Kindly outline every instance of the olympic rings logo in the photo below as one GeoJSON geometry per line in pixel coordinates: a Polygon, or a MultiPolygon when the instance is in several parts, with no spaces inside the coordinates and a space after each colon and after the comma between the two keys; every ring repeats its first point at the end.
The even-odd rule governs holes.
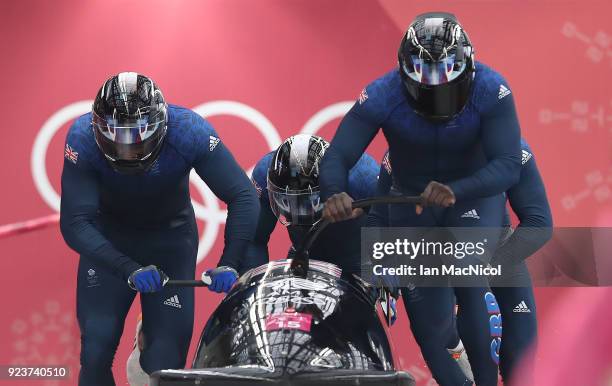
{"type": "MultiPolygon", "coordinates": [[[[47,150],[54,136],[62,126],[76,118],[90,111],[93,101],[88,99],[70,104],[60,109],[50,116],[40,129],[34,141],[30,161],[30,167],[35,186],[45,203],[52,209],[59,212],[60,208],[60,195],[53,187],[47,174],[46,161],[47,150]]],[[[204,259],[214,244],[218,235],[220,226],[226,222],[227,211],[220,208],[218,199],[192,169],[189,180],[203,198],[203,203],[199,203],[192,199],[196,217],[206,223],[200,239],[197,257],[198,264],[204,259]]],[[[272,122],[261,112],[243,103],[227,100],[220,100],[203,103],[192,109],[204,118],[208,118],[218,115],[228,115],[240,118],[252,124],[264,138],[269,150],[274,150],[282,143],[282,139],[272,122]]],[[[337,102],[324,108],[311,117],[303,126],[299,133],[315,134],[325,125],[332,120],[344,116],[353,105],[354,101],[337,102]]],[[[253,166],[247,172],[249,176],[252,172],[253,166]]]]}

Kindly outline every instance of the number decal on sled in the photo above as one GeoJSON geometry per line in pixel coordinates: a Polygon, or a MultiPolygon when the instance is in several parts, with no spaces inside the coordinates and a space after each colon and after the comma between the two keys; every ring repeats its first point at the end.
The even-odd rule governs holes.
{"type": "Polygon", "coordinates": [[[269,315],[266,319],[266,329],[269,331],[284,329],[294,329],[306,332],[310,332],[312,321],[312,315],[303,313],[291,312],[284,312],[282,313],[269,315]]]}

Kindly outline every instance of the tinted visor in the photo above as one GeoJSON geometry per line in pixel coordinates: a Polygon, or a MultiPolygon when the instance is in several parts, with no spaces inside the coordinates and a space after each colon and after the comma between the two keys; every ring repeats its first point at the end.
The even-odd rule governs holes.
{"type": "Polygon", "coordinates": [[[411,61],[404,63],[402,69],[406,75],[416,82],[427,85],[438,85],[450,82],[458,78],[466,69],[466,61],[455,61],[455,55],[453,54],[437,61],[428,60],[421,58],[417,55],[411,55],[411,61]]]}
{"type": "Polygon", "coordinates": [[[120,121],[111,117],[103,118],[92,112],[92,124],[98,145],[107,157],[113,161],[141,161],[147,159],[158,145],[165,133],[166,127],[165,111],[159,111],[155,114],[136,119],[124,119],[120,121]]]}
{"type": "Polygon", "coordinates": [[[114,118],[104,118],[100,117],[94,112],[92,115],[92,123],[95,129],[112,142],[120,144],[132,144],[141,143],[151,136],[165,124],[165,118],[163,114],[155,114],[150,121],[149,116],[137,119],[128,119],[120,121],[114,118]]]}
{"type": "Polygon", "coordinates": [[[286,188],[281,188],[274,185],[268,178],[268,192],[271,209],[280,222],[284,225],[311,225],[320,219],[323,209],[323,205],[320,199],[320,192],[318,187],[302,190],[290,190],[286,188]]]}

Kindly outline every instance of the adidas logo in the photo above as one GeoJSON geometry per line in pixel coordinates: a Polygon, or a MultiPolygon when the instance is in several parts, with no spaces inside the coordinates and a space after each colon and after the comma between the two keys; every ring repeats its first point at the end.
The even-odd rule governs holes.
{"type": "Polygon", "coordinates": [[[179,301],[178,296],[179,295],[175,295],[165,300],[163,304],[177,308],[182,308],[182,306],[179,301]]]}
{"type": "Polygon", "coordinates": [[[530,313],[531,311],[527,305],[526,305],[525,301],[521,301],[514,309],[513,312],[518,313],[530,313]]]}
{"type": "Polygon", "coordinates": [[[532,154],[525,150],[522,150],[522,165],[526,164],[532,157],[532,154]]]}
{"type": "Polygon", "coordinates": [[[464,213],[461,217],[462,218],[469,218],[480,219],[480,217],[475,209],[473,209],[464,213]]]}
{"type": "Polygon", "coordinates": [[[211,135],[209,141],[209,150],[212,152],[218,144],[220,140],[220,139],[211,135]]]}
{"type": "Polygon", "coordinates": [[[507,87],[502,84],[500,84],[499,92],[498,95],[498,99],[501,99],[510,94],[511,92],[507,87]]]}

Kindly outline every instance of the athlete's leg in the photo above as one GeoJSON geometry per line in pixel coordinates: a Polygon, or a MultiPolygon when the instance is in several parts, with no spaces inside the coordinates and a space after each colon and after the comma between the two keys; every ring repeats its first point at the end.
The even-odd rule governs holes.
{"type": "Polygon", "coordinates": [[[455,385],[471,385],[472,383],[463,372],[457,363],[448,352],[447,348],[450,342],[456,334],[453,315],[455,306],[455,297],[451,288],[445,287],[422,287],[402,288],[402,297],[409,317],[411,329],[426,362],[434,378],[440,386],[455,385]]]}
{"type": "Polygon", "coordinates": [[[79,375],[79,385],[86,386],[104,386],[115,385],[112,370],[113,359],[123,331],[124,321],[135,296],[135,291],[129,288],[127,283],[105,268],[97,265],[85,257],[81,257],[79,262],[77,286],[77,316],[81,333],[81,350],[80,359],[81,367],[79,375]]]}
{"type": "Polygon", "coordinates": [[[501,316],[493,294],[483,287],[456,287],[455,292],[459,306],[457,317],[457,327],[468,356],[476,385],[497,385],[498,374],[497,365],[499,361],[499,352],[501,333],[501,316]]]}
{"type": "MultiPolygon", "coordinates": [[[[467,352],[476,385],[480,386],[497,385],[498,373],[498,347],[500,343],[501,329],[501,319],[495,299],[489,289],[486,278],[478,278],[469,283],[470,287],[455,287],[455,293],[459,307],[457,318],[457,324],[460,336],[467,352]]],[[[447,210],[444,221],[446,227],[459,227],[451,231],[460,242],[465,235],[465,231],[458,228],[483,228],[483,237],[487,239],[488,247],[497,245],[503,218],[506,196],[497,196],[460,202],[447,210]]],[[[487,263],[481,261],[478,255],[474,254],[465,257],[456,263],[461,265],[487,263]]]]}
{"type": "MultiPolygon", "coordinates": [[[[455,298],[451,287],[416,287],[412,286],[402,288],[402,296],[410,321],[411,329],[426,362],[433,376],[441,386],[472,385],[471,381],[467,378],[457,363],[449,353],[447,349],[451,341],[456,339],[454,316],[455,298]]],[[[421,215],[416,215],[414,206],[390,206],[390,226],[418,227],[424,228],[437,226],[436,213],[440,211],[435,208],[426,208],[421,215]]]]}
{"type": "MultiPolygon", "coordinates": [[[[493,287],[492,290],[495,295],[501,311],[503,320],[503,335],[500,353],[500,371],[505,384],[513,384],[518,381],[522,385],[531,385],[533,381],[532,376],[534,353],[537,343],[537,323],[535,299],[531,285],[522,287],[493,287]],[[520,374],[514,372],[520,364],[520,374]]],[[[516,270],[516,274],[522,276],[520,282],[525,282],[530,277],[525,262],[511,269],[516,270]]]]}
{"type": "Polygon", "coordinates": [[[132,353],[129,356],[126,363],[126,370],[127,380],[130,386],[146,386],[149,382],[149,376],[142,368],[140,364],[140,356],[142,348],[143,339],[142,326],[142,313],[138,317],[132,353]]]}
{"type": "MultiPolygon", "coordinates": [[[[194,288],[165,287],[161,292],[141,295],[141,301],[143,316],[143,324],[144,346],[140,359],[141,366],[148,374],[161,369],[179,369],[184,368],[192,335],[194,314],[194,288]]],[[[171,279],[193,279],[195,275],[195,269],[197,250],[197,234],[194,224],[161,233],[152,250],[154,263],[160,267],[171,279]]]]}

